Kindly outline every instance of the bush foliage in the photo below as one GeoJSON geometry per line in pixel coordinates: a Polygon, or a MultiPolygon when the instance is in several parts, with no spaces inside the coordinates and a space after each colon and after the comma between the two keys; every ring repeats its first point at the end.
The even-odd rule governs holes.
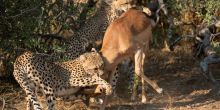
{"type": "MultiPolygon", "coordinates": [[[[52,54],[53,53],[59,53],[65,51],[65,38],[73,35],[75,30],[79,28],[82,23],[90,16],[94,13],[95,7],[91,7],[86,3],[74,3],[75,0],[70,1],[50,0],[43,1],[39,0],[1,0],[0,3],[0,58],[1,61],[0,64],[7,69],[0,69],[0,73],[5,72],[12,73],[12,66],[13,62],[17,55],[26,50],[52,54]],[[85,14],[84,10],[89,11],[85,14]]],[[[191,22],[196,25],[207,23],[212,23],[213,16],[220,16],[220,0],[166,0],[165,3],[171,16],[173,17],[175,22],[191,22]]],[[[160,29],[156,31],[154,42],[157,46],[159,46],[164,43],[161,43],[165,37],[160,36],[166,36],[166,31],[167,26],[166,21],[166,17],[161,17],[160,29]],[[158,31],[162,32],[159,34],[156,32],[158,31]]],[[[180,33],[187,31],[187,28],[175,26],[175,32],[180,33]]],[[[150,0],[141,0],[147,2],[150,0]]]]}
{"type": "MultiPolygon", "coordinates": [[[[94,10],[94,8],[89,9],[87,3],[77,3],[66,1],[58,1],[50,0],[46,1],[32,0],[1,0],[0,3],[0,59],[2,63],[1,67],[6,67],[2,70],[8,70],[8,73],[12,74],[12,66],[13,62],[17,56],[23,52],[28,50],[42,53],[46,53],[50,54],[63,52],[65,49],[65,41],[66,37],[73,35],[74,31],[81,23],[85,22],[86,17],[84,17],[86,13],[82,13],[83,10],[88,10],[90,13],[86,16],[91,16],[91,10],[94,10]]],[[[6,71],[0,71],[0,73],[4,73],[6,71]]]]}

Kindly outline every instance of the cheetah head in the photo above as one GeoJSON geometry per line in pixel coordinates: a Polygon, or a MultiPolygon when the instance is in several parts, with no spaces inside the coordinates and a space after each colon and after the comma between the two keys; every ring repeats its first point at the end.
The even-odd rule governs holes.
{"type": "Polygon", "coordinates": [[[115,9],[115,11],[120,13],[121,14],[123,12],[127,11],[129,8],[134,7],[135,7],[135,1],[137,0],[103,0],[103,1],[114,9],[115,9]]]}
{"type": "Polygon", "coordinates": [[[84,69],[88,74],[93,75],[101,75],[105,72],[103,72],[104,68],[104,63],[102,58],[100,54],[94,49],[93,48],[91,52],[84,53],[84,54],[80,56],[80,62],[82,62],[82,65],[84,69]]]}

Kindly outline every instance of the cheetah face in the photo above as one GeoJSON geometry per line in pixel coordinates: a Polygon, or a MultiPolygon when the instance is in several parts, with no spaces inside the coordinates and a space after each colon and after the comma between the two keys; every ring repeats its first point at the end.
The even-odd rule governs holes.
{"type": "Polygon", "coordinates": [[[80,62],[82,62],[83,67],[85,71],[89,74],[94,75],[101,75],[105,72],[103,72],[104,68],[104,63],[102,59],[102,58],[99,53],[95,51],[96,52],[89,52],[84,54],[80,56],[80,62]]]}

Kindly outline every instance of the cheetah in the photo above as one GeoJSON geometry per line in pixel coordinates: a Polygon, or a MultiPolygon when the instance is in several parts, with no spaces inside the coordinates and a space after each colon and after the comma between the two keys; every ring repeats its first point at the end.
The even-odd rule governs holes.
{"type": "MultiPolygon", "coordinates": [[[[80,29],[68,40],[67,44],[66,53],[66,57],[69,59],[74,59],[78,57],[80,55],[88,51],[91,47],[100,48],[104,34],[105,31],[108,25],[122,14],[121,10],[119,9],[120,5],[117,0],[100,0],[97,4],[98,9],[97,10],[95,15],[88,19],[86,23],[80,27],[80,29]],[[118,4],[116,7],[115,4],[118,4]]],[[[114,91],[114,89],[115,89],[118,76],[118,68],[116,68],[116,72],[115,72],[114,77],[116,80],[115,79],[112,86],[114,91]]],[[[115,95],[113,96],[116,96],[116,94],[114,93],[115,95]]]]}
{"type": "Polygon", "coordinates": [[[74,59],[76,58],[83,53],[91,49],[90,47],[100,48],[101,45],[100,45],[104,35],[104,33],[107,27],[113,20],[117,18],[121,15],[120,10],[117,9],[119,8],[112,5],[117,3],[117,0],[107,1],[109,0],[101,0],[97,3],[97,7],[98,7],[96,12],[95,15],[88,19],[86,23],[79,28],[80,29],[76,31],[74,35],[70,37],[70,38],[67,42],[67,47],[66,51],[67,55],[65,56],[70,59],[74,59]],[[97,43],[99,44],[96,44],[97,43]]]}
{"type": "Polygon", "coordinates": [[[54,102],[57,97],[62,97],[74,94],[78,91],[83,87],[87,87],[96,85],[100,86],[105,90],[105,94],[109,96],[112,92],[112,88],[111,85],[101,78],[99,76],[103,74],[104,63],[101,56],[95,51],[91,51],[93,52],[88,52],[81,55],[77,58],[73,60],[66,61],[60,62],[51,62],[47,60],[45,55],[35,53],[31,52],[26,52],[16,58],[14,65],[14,70],[13,74],[16,80],[25,92],[27,96],[27,110],[29,110],[33,107],[36,110],[42,110],[41,106],[37,99],[36,89],[38,89],[45,95],[48,107],[48,110],[52,110],[55,109],[54,102]]]}

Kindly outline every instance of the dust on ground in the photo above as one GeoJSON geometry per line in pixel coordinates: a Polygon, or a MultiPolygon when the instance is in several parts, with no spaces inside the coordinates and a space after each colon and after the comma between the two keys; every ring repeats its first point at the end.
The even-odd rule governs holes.
{"type": "MultiPolygon", "coordinates": [[[[117,92],[118,98],[111,98],[106,108],[108,110],[165,110],[163,109],[170,110],[220,110],[220,97],[218,93],[219,89],[216,85],[211,82],[207,80],[202,76],[201,71],[199,67],[199,60],[192,57],[192,53],[187,50],[190,48],[177,48],[176,52],[163,52],[160,50],[152,50],[149,56],[148,62],[145,67],[145,74],[151,79],[157,81],[158,85],[164,89],[164,94],[158,94],[153,90],[150,87],[147,92],[148,99],[148,103],[144,104],[140,103],[140,97],[135,101],[131,101],[130,98],[131,95],[128,91],[127,75],[124,73],[120,74],[119,83],[117,87],[117,92]]],[[[26,104],[24,92],[21,90],[19,86],[14,83],[10,81],[0,80],[0,109],[4,105],[5,110],[26,110],[26,104]],[[5,102],[5,104],[2,103],[5,102]]],[[[76,108],[83,110],[87,108],[81,103],[76,103],[70,102],[56,101],[57,110],[76,110],[76,108]]],[[[211,66],[211,70],[216,79],[220,78],[219,72],[220,72],[218,64],[211,66]]],[[[46,108],[45,102],[41,96],[39,100],[43,102],[46,108]]]]}

